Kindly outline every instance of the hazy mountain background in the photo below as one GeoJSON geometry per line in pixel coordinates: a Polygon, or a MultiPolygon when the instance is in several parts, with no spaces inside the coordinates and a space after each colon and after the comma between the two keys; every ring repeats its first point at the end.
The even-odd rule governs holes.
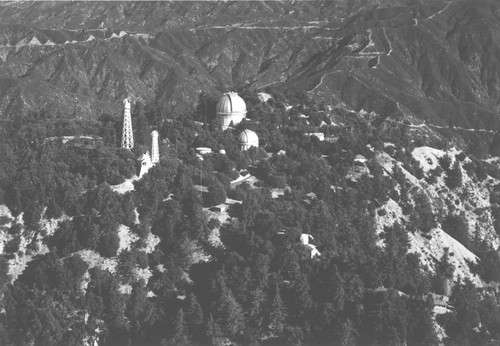
{"type": "Polygon", "coordinates": [[[458,125],[466,127],[496,129],[499,98],[499,43],[500,35],[498,3],[492,0],[420,1],[367,1],[257,2],[1,2],[0,7],[0,115],[6,118],[43,107],[48,113],[62,117],[95,118],[104,113],[119,114],[122,99],[128,96],[148,103],[156,102],[167,112],[185,113],[196,106],[200,92],[217,93],[245,88],[261,89],[266,87],[298,90],[332,105],[343,104],[352,109],[370,111],[396,118],[427,120],[438,125],[458,125]]]}

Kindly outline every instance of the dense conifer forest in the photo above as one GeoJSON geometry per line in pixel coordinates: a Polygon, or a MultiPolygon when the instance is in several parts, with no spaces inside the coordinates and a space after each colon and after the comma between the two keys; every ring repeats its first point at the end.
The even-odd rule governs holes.
{"type": "MultiPolygon", "coordinates": [[[[196,112],[189,114],[164,114],[158,105],[135,103],[133,113],[136,147],[131,151],[120,149],[121,115],[108,114],[95,121],[63,120],[42,112],[6,119],[0,128],[0,202],[9,208],[15,220],[4,216],[0,222],[11,237],[0,258],[0,345],[15,345],[111,345],[438,345],[437,326],[446,332],[445,345],[493,345],[500,341],[500,309],[496,298],[465,279],[454,284],[446,313],[435,316],[432,294],[444,294],[442,281],[454,275],[447,256],[439,257],[434,273],[423,265],[417,252],[409,252],[409,232],[426,234],[440,222],[444,230],[480,257],[475,270],[485,283],[500,281],[499,254],[481,240],[471,239],[460,215],[435,215],[425,194],[411,197],[400,166],[389,176],[374,155],[384,150],[401,163],[401,167],[423,181],[445,176],[450,190],[462,184],[460,160],[441,159],[442,169],[424,177],[423,170],[411,154],[416,145],[404,126],[387,126],[379,116],[356,113],[315,103],[307,95],[269,91],[274,98],[262,103],[253,91],[241,91],[248,108],[248,120],[223,133],[214,125],[215,95],[201,94],[196,112]],[[134,189],[121,195],[111,188],[137,173],[137,157],[149,148],[150,132],[155,128],[161,133],[160,162],[134,184],[134,189]],[[411,220],[412,230],[397,223],[377,234],[375,218],[389,198],[398,202],[411,220]],[[238,149],[237,134],[246,127],[258,133],[261,147],[242,152],[238,149]],[[223,223],[207,210],[228,198],[243,202],[228,209],[230,220],[223,223]],[[20,256],[33,256],[15,281],[9,274],[9,261],[20,256]],[[369,172],[355,179],[348,179],[356,155],[364,155],[369,172]],[[91,250],[103,258],[116,260],[111,268],[89,264],[81,251],[91,250]],[[129,248],[121,249],[119,230],[123,225],[130,229],[136,240],[129,248]],[[47,138],[61,136],[91,136],[95,139],[84,145],[47,138]],[[336,141],[323,141],[302,134],[314,131],[324,121],[323,132],[336,141]],[[308,233],[320,254],[316,256],[298,239],[308,233]],[[231,184],[244,170],[256,178],[252,183],[231,184]],[[44,234],[43,220],[62,219],[50,234],[44,234]],[[199,159],[194,149],[200,146],[212,148],[214,153],[199,159]],[[159,238],[159,243],[147,252],[148,239],[159,238]],[[202,194],[194,185],[205,185],[209,191],[202,194]],[[137,273],[149,269],[151,274],[145,278],[137,273]],[[213,243],[214,229],[222,243],[213,243]]],[[[476,179],[499,175],[494,167],[474,158],[466,170],[476,179]]],[[[447,143],[435,141],[434,146],[446,149],[447,143]]]]}

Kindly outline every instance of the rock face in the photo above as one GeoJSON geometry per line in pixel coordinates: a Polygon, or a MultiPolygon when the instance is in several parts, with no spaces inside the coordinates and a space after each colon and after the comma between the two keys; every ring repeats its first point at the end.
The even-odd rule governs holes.
{"type": "MultiPolygon", "coordinates": [[[[437,221],[427,233],[408,231],[410,247],[409,251],[420,255],[421,263],[428,268],[430,272],[435,272],[436,266],[447,252],[453,269],[453,281],[468,279],[477,286],[484,286],[483,282],[474,270],[474,266],[478,261],[478,257],[472,252],[470,244],[475,241],[486,241],[494,250],[498,250],[500,246],[500,238],[495,229],[495,220],[492,214],[493,205],[491,203],[494,187],[499,181],[491,176],[480,182],[473,172],[463,168],[471,165],[471,160],[463,154],[464,158],[462,162],[458,163],[462,178],[462,182],[459,186],[452,188],[446,185],[446,173],[439,173],[431,182],[428,178],[437,172],[442,171],[440,160],[445,156],[452,158],[452,164],[457,161],[456,157],[462,154],[454,147],[447,152],[429,147],[418,147],[413,150],[412,155],[423,171],[423,179],[419,179],[403,168],[402,164],[385,152],[376,152],[376,160],[383,166],[386,173],[396,180],[395,166],[402,171],[396,188],[401,192],[403,184],[410,191],[409,195],[413,205],[417,204],[417,196],[424,196],[429,202],[431,213],[437,221]],[[468,241],[458,241],[459,237],[454,233],[455,238],[447,234],[454,230],[447,229],[445,221],[449,215],[460,216],[464,221],[463,227],[468,241]]],[[[397,223],[410,230],[415,221],[411,219],[411,213],[404,212],[404,202],[390,199],[378,209],[384,211],[376,216],[376,223],[379,234],[383,232],[384,227],[390,227],[397,223]]],[[[384,241],[380,240],[379,245],[384,246],[384,241]]]]}
{"type": "Polygon", "coordinates": [[[149,103],[155,102],[167,112],[182,114],[195,108],[201,91],[216,94],[245,87],[293,89],[332,105],[342,104],[354,110],[373,111],[384,116],[403,117],[412,122],[424,120],[442,126],[462,126],[466,128],[496,128],[500,84],[498,4],[492,0],[463,0],[457,1],[392,1],[378,7],[375,1],[348,1],[304,3],[261,2],[213,3],[117,3],[92,2],[88,3],[5,3],[0,6],[0,113],[3,118],[41,109],[52,116],[96,118],[105,113],[119,116],[122,99],[127,96],[149,103]]]}

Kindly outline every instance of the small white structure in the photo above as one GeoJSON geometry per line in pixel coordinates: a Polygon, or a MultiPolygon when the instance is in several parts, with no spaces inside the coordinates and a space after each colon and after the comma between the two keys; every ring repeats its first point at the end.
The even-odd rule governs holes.
{"type": "Polygon", "coordinates": [[[300,240],[303,245],[308,245],[310,239],[314,240],[313,236],[309,234],[303,233],[302,235],[301,233],[300,240]]]}
{"type": "Polygon", "coordinates": [[[138,158],[139,161],[141,161],[141,166],[140,170],[139,179],[143,177],[149,170],[150,168],[154,166],[151,157],[148,150],[147,152],[145,153],[138,158]]]}
{"type": "Polygon", "coordinates": [[[308,244],[307,246],[311,251],[311,259],[317,256],[321,255],[321,253],[317,250],[316,246],[312,244],[308,244]]]}
{"type": "Polygon", "coordinates": [[[233,92],[228,92],[223,95],[219,100],[216,107],[217,116],[217,120],[219,125],[222,130],[226,130],[231,124],[235,125],[241,122],[246,116],[247,111],[245,102],[237,93],[233,92]]]}
{"type": "Polygon", "coordinates": [[[212,153],[212,149],[207,147],[197,147],[195,150],[197,154],[202,155],[204,155],[212,153]]]}
{"type": "Polygon", "coordinates": [[[151,156],[148,150],[138,158],[138,161],[141,161],[140,173],[139,174],[139,179],[143,177],[143,175],[147,173],[151,167],[160,162],[159,148],[158,141],[159,133],[155,130],[151,132],[152,142],[151,148],[152,154],[151,156]]]}
{"type": "Polygon", "coordinates": [[[259,92],[258,95],[259,100],[262,102],[266,102],[273,97],[269,94],[264,92],[259,92]]]}
{"type": "Polygon", "coordinates": [[[310,137],[313,136],[317,137],[320,140],[318,141],[323,141],[325,140],[325,136],[324,133],[320,132],[315,132],[313,133],[304,133],[304,136],[310,137]]]}
{"type": "Polygon", "coordinates": [[[225,212],[228,210],[229,205],[223,203],[221,204],[220,204],[210,208],[209,210],[211,211],[220,213],[225,212]]]}
{"type": "Polygon", "coordinates": [[[240,150],[244,151],[249,149],[251,146],[258,147],[259,145],[259,140],[257,134],[253,131],[247,129],[243,131],[242,131],[238,137],[239,144],[240,146],[240,150]]]}
{"type": "Polygon", "coordinates": [[[302,235],[301,233],[300,239],[301,243],[305,246],[308,247],[311,252],[311,259],[317,256],[321,255],[321,254],[317,249],[315,245],[309,243],[310,238],[311,239],[314,240],[313,236],[309,234],[303,233],[302,235]]]}
{"type": "Polygon", "coordinates": [[[357,154],[355,157],[354,161],[355,163],[364,164],[368,161],[363,155],[357,154]]]}
{"type": "Polygon", "coordinates": [[[208,193],[208,187],[200,185],[194,185],[194,189],[201,193],[208,193]]]}
{"type": "Polygon", "coordinates": [[[154,130],[151,134],[152,138],[152,152],[151,159],[153,164],[155,164],[159,162],[160,161],[159,156],[159,151],[158,138],[159,136],[158,131],[154,130]]]}

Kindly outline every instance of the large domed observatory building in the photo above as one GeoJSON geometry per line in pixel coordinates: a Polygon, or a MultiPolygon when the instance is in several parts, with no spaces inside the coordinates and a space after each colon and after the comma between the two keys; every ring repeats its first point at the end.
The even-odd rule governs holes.
{"type": "Polygon", "coordinates": [[[257,147],[259,146],[259,140],[257,134],[253,131],[246,129],[240,133],[238,137],[238,141],[240,146],[240,150],[244,151],[250,149],[252,146],[257,147]]]}
{"type": "Polygon", "coordinates": [[[226,130],[231,124],[235,125],[241,122],[246,116],[247,111],[245,102],[237,93],[233,92],[228,92],[223,95],[219,100],[217,104],[216,110],[217,114],[217,121],[219,125],[222,130],[226,130]]]}

